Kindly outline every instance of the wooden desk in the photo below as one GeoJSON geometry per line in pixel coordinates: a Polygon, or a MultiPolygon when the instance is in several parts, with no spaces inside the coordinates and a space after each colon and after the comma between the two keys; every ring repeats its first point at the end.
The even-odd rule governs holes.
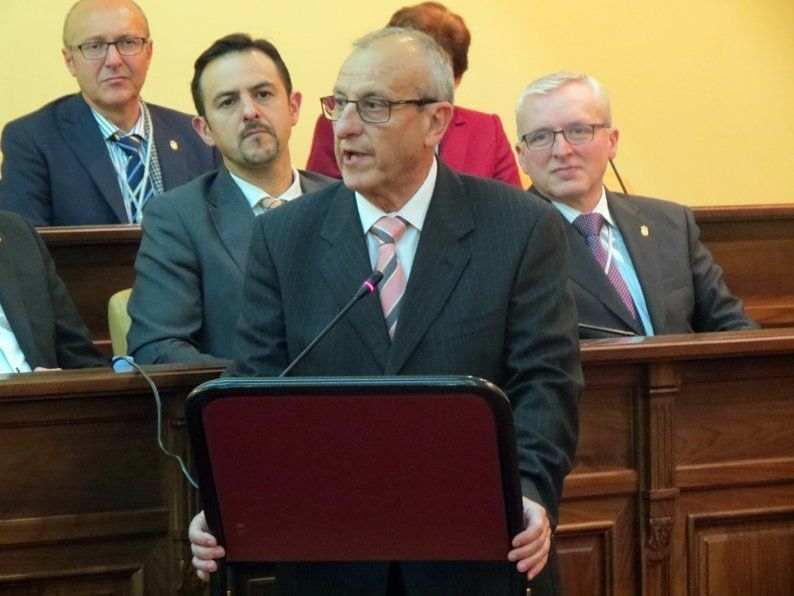
{"type": "Polygon", "coordinates": [[[773,595],[794,594],[794,424],[794,332],[786,330],[670,336],[639,340],[598,340],[582,342],[586,388],[580,407],[581,432],[575,469],[566,480],[558,537],[567,594],[577,595],[766,594],[773,595]]]}
{"type": "Polygon", "coordinates": [[[78,310],[100,350],[107,355],[112,355],[107,318],[108,300],[115,292],[132,287],[134,279],[134,264],[141,238],[140,225],[118,225],[112,226],[59,227],[38,229],[54,260],[59,274],[69,290],[78,310]]]}
{"type": "Polygon", "coordinates": [[[794,220],[794,205],[768,205],[764,206],[702,207],[694,209],[702,240],[713,254],[718,264],[723,267],[726,281],[733,292],[744,300],[748,315],[764,327],[794,327],[794,220]]]}
{"type": "MultiPolygon", "coordinates": [[[[794,261],[794,205],[772,205],[768,206],[700,207],[694,209],[703,240],[725,272],[725,277],[733,292],[744,300],[749,316],[765,327],[794,327],[794,277],[790,274],[794,261]]],[[[132,286],[134,279],[134,262],[141,236],[140,226],[131,225],[105,226],[38,228],[53,257],[55,263],[95,341],[104,353],[111,354],[107,317],[107,301],[113,293],[132,286]]]]}
{"type": "MultiPolygon", "coordinates": [[[[102,369],[56,373],[40,373],[0,377],[0,585],[3,595],[108,594],[146,595],[193,594],[200,591],[191,568],[186,533],[187,524],[197,510],[195,496],[181,476],[176,462],[160,453],[156,445],[155,402],[145,381],[136,373],[118,374],[102,369]]],[[[218,375],[220,371],[162,366],[150,367],[164,404],[164,443],[169,450],[185,455],[187,449],[183,407],[185,395],[195,386],[218,375]]]]}

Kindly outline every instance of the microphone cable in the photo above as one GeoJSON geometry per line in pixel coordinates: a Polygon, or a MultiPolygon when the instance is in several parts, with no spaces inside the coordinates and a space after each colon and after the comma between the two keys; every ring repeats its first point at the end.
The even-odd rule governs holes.
{"type": "Polygon", "coordinates": [[[183,459],[177,454],[171,452],[165,448],[162,438],[162,405],[159,392],[154,382],[146,372],[128,356],[113,356],[111,363],[114,367],[117,362],[123,362],[137,371],[146,381],[150,387],[156,403],[157,442],[160,449],[165,455],[174,459],[178,462],[182,473],[189,484],[195,489],[199,488],[197,483],[188,471],[183,459]]]}

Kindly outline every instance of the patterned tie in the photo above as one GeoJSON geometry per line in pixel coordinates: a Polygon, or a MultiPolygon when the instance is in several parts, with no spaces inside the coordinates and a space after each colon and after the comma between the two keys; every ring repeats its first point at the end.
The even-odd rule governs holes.
{"type": "Polygon", "coordinates": [[[406,222],[399,217],[383,216],[368,230],[379,243],[376,268],[383,273],[383,279],[378,287],[383,311],[390,337],[393,339],[400,310],[401,302],[407,283],[406,277],[397,257],[396,244],[407,228],[406,222]]]}
{"type": "Polygon", "coordinates": [[[143,145],[143,139],[138,135],[122,135],[118,132],[114,135],[113,139],[124,153],[127,157],[127,161],[125,171],[128,184],[131,194],[137,200],[131,202],[132,222],[140,221],[141,213],[146,203],[153,194],[153,186],[149,184],[142,199],[140,199],[140,188],[141,184],[146,184],[146,180],[144,180],[144,172],[145,168],[140,152],[143,145]]]}
{"type": "MultiPolygon", "coordinates": [[[[598,213],[592,212],[580,215],[573,221],[573,225],[585,239],[589,248],[602,268],[606,268],[608,256],[600,240],[601,229],[605,223],[604,217],[598,213]]],[[[638,315],[629,290],[616,265],[611,262],[607,276],[626,307],[638,325],[641,334],[645,333],[643,325],[638,315]]]]}
{"type": "Polygon", "coordinates": [[[260,214],[272,209],[276,208],[284,204],[286,202],[282,199],[274,198],[266,195],[256,203],[256,206],[260,212],[260,214]]]}

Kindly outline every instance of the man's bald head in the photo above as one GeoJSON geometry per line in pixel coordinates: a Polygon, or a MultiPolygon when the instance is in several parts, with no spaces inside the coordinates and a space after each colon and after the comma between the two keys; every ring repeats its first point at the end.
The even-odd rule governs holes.
{"type": "Polygon", "coordinates": [[[63,33],[63,43],[65,47],[72,44],[76,26],[94,11],[101,10],[115,9],[121,11],[130,11],[136,13],[142,18],[145,25],[146,37],[149,38],[149,28],[148,21],[144,13],[138,4],[132,0],[78,0],[70,9],[67,14],[64,22],[63,33]]]}

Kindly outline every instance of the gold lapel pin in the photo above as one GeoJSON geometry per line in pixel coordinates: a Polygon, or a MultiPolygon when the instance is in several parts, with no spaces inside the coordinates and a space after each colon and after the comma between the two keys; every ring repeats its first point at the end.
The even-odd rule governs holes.
{"type": "Polygon", "coordinates": [[[643,237],[648,237],[649,235],[649,230],[647,226],[646,225],[642,225],[640,228],[640,232],[643,237]]]}
{"type": "Polygon", "coordinates": [[[169,145],[172,151],[178,151],[179,147],[178,142],[175,140],[170,140],[169,145]]]}

